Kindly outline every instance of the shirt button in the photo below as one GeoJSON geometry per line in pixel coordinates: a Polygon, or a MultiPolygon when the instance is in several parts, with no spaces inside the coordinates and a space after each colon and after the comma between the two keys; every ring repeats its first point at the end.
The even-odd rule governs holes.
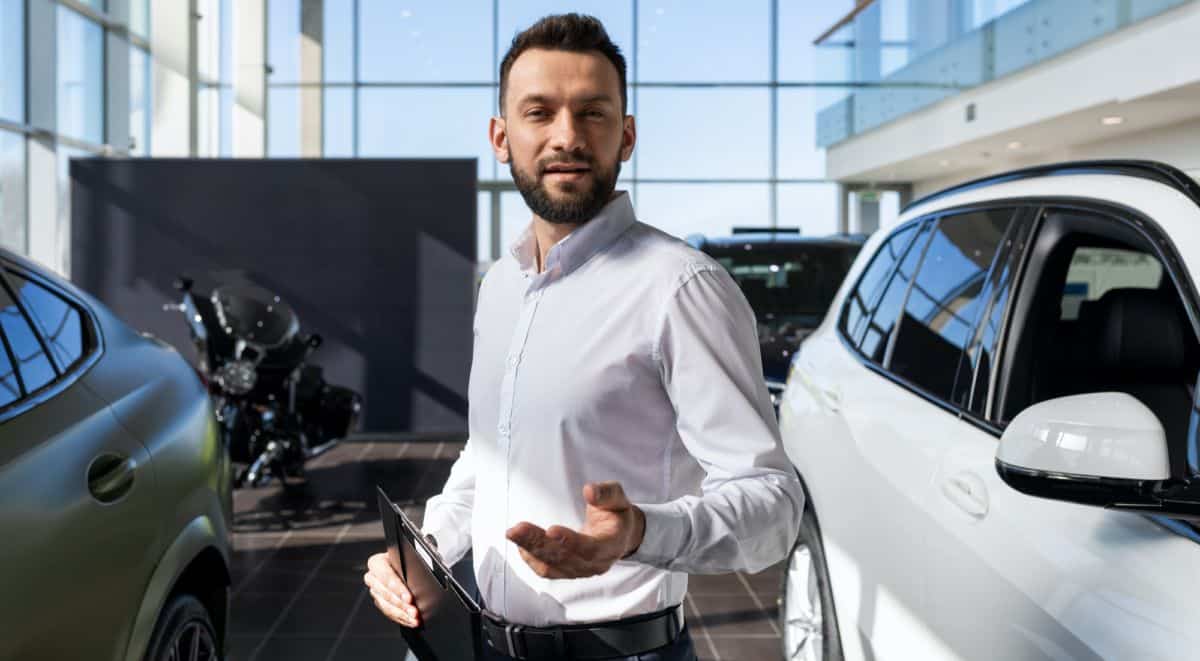
{"type": "Polygon", "coordinates": [[[511,355],[508,359],[508,365],[511,367],[517,367],[520,361],[519,355],[511,355]]]}
{"type": "Polygon", "coordinates": [[[509,428],[507,424],[503,423],[499,423],[498,430],[501,436],[507,436],[509,432],[509,428]]]}

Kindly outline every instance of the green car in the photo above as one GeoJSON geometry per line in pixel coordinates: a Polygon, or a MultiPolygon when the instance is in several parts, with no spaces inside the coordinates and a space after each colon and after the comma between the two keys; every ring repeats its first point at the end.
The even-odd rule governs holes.
{"type": "Polygon", "coordinates": [[[204,386],[184,358],[168,345],[130,329],[95,299],[37,265],[0,250],[0,535],[0,659],[64,660],[219,659],[222,655],[229,603],[232,505],[229,460],[204,386]]]}

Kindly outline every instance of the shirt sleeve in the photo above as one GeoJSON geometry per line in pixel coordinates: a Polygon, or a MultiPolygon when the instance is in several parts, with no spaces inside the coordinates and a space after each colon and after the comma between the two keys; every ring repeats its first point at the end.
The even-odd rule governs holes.
{"type": "Polygon", "coordinates": [[[435,538],[438,551],[447,565],[452,565],[464,557],[471,547],[471,522],[476,480],[476,467],[471,443],[469,439],[453,466],[441,493],[429,499],[426,504],[422,532],[435,538]]]}
{"type": "Polygon", "coordinates": [[[676,428],[685,447],[705,471],[700,495],[687,495],[664,503],[638,504],[646,517],[645,537],[630,559],[665,569],[690,573],[757,572],[785,558],[797,536],[805,499],[796,473],[782,447],[778,425],[765,385],[753,312],[732,277],[722,267],[702,265],[681,284],[666,305],[657,352],[665,388],[676,410],[676,428]]]}

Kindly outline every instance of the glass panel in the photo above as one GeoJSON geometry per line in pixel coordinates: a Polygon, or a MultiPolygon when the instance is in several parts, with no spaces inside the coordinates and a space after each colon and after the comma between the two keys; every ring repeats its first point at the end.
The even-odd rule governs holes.
{"type": "Polygon", "coordinates": [[[299,80],[300,67],[299,63],[300,33],[300,0],[268,0],[267,12],[267,50],[269,70],[268,83],[295,82],[299,80]]]}
{"type": "Polygon", "coordinates": [[[130,14],[129,25],[131,32],[149,40],[150,34],[150,0],[129,0],[130,5],[129,8],[130,14]]]}
{"type": "Polygon", "coordinates": [[[131,46],[130,54],[130,154],[136,156],[144,156],[150,154],[150,140],[151,132],[150,125],[151,113],[150,90],[150,60],[147,52],[136,46],[131,46]]]}
{"type": "Polygon", "coordinates": [[[28,280],[17,274],[10,271],[6,274],[29,313],[40,333],[56,356],[59,365],[65,369],[84,355],[84,338],[82,322],[79,311],[62,298],[38,284],[28,280]]]}
{"type": "Polygon", "coordinates": [[[1081,306],[1084,302],[1097,300],[1110,289],[1125,288],[1156,289],[1162,283],[1163,267],[1156,258],[1143,252],[1118,249],[1083,247],[1074,252],[1069,268],[1061,306],[1061,319],[1066,320],[1078,319],[1081,306]]]}
{"type": "MultiPolygon", "coordinates": [[[[945,217],[939,222],[901,315],[897,336],[888,367],[891,372],[948,401],[952,399],[962,353],[969,341],[983,300],[980,295],[993,260],[1013,215],[1013,210],[998,210],[945,217]]],[[[969,394],[970,371],[960,375],[965,387],[960,395],[969,394]]]]}
{"type": "Polygon", "coordinates": [[[866,357],[876,363],[883,364],[888,344],[898,318],[900,310],[912,279],[921,258],[926,241],[931,231],[931,224],[926,224],[920,231],[907,253],[894,273],[862,334],[860,349],[866,357]]]}
{"type": "Polygon", "coordinates": [[[19,254],[26,254],[26,234],[27,230],[26,215],[26,168],[25,139],[23,135],[0,130],[0,246],[19,254]]]}
{"type": "Polygon", "coordinates": [[[11,348],[27,392],[33,392],[54,380],[56,374],[50,361],[45,354],[32,329],[5,288],[0,287],[0,324],[11,348]]]}
{"type": "Polygon", "coordinates": [[[533,216],[519,192],[507,191],[502,193],[501,200],[501,240],[500,245],[501,257],[510,254],[510,249],[529,225],[533,216]]]}
{"type": "Polygon", "coordinates": [[[58,33],[57,55],[58,85],[57,100],[59,133],[96,144],[104,143],[103,74],[103,30],[100,25],[61,5],[57,9],[58,33]]]}
{"type": "Polygon", "coordinates": [[[492,3],[488,0],[417,0],[401,3],[390,0],[359,0],[360,80],[368,82],[489,82],[493,80],[491,46],[493,42],[491,21],[492,3]]]}
{"type": "Polygon", "coordinates": [[[826,0],[821,2],[790,2],[782,1],[778,3],[778,74],[781,81],[798,82],[840,82],[853,79],[847,69],[835,65],[849,63],[846,54],[853,45],[840,38],[842,32],[818,46],[813,45],[814,40],[852,10],[855,4],[855,0],[826,0]]]}
{"type": "Polygon", "coordinates": [[[777,186],[777,224],[782,227],[800,227],[803,236],[822,236],[836,233],[838,229],[838,184],[828,183],[804,183],[802,184],[781,184],[777,186]]]}
{"type": "Polygon", "coordinates": [[[220,134],[219,133],[220,107],[219,88],[210,86],[202,86],[198,91],[198,114],[197,118],[198,126],[198,157],[214,157],[218,155],[220,134]]]}
{"type": "Polygon", "coordinates": [[[359,91],[359,155],[363,157],[457,157],[478,159],[478,177],[490,177],[494,158],[487,136],[492,96],[491,89],[462,89],[364,88],[359,91]]]}
{"type": "Polygon", "coordinates": [[[16,373],[7,351],[0,344],[0,406],[6,406],[18,400],[21,396],[19,383],[17,380],[16,373]]]}
{"type": "Polygon", "coordinates": [[[840,328],[843,334],[857,344],[864,320],[880,293],[882,287],[896,263],[905,252],[917,228],[917,223],[909,225],[889,239],[879,248],[847,299],[845,312],[840,321],[840,328]]]}
{"type": "MultiPolygon", "coordinates": [[[[560,0],[501,0],[499,4],[498,26],[499,26],[496,62],[500,63],[508,50],[515,35],[545,16],[568,11],[560,0]]],[[[590,15],[602,22],[610,38],[619,48],[627,63],[627,80],[632,80],[632,5],[628,2],[614,2],[610,0],[582,0],[570,3],[569,11],[590,15]]]]}
{"type": "Polygon", "coordinates": [[[747,0],[735,3],[724,0],[656,0],[639,4],[638,81],[666,82],[689,81],[742,81],[765,82],[770,79],[769,52],[770,0],[747,0]]]}
{"type": "Polygon", "coordinates": [[[651,184],[643,183],[637,185],[636,210],[638,219],[680,238],[697,233],[709,236],[729,236],[734,225],[760,226],[769,224],[769,184],[651,184]]]}
{"type": "MultiPolygon", "coordinates": [[[[970,399],[969,410],[980,418],[984,415],[991,385],[991,377],[1002,326],[1014,280],[1013,262],[1002,255],[1002,269],[992,277],[992,289],[997,293],[993,296],[990,308],[984,312],[985,317],[978,322],[980,327],[978,343],[972,351],[972,357],[975,363],[974,394],[968,393],[970,399]]],[[[1005,247],[1006,252],[1011,250],[1012,241],[1011,237],[1005,247]]]]}
{"type": "Polygon", "coordinates": [[[783,88],[778,91],[779,116],[778,135],[779,144],[777,153],[779,178],[823,179],[825,175],[825,151],[816,144],[816,90],[812,88],[783,88]]]}
{"type": "MultiPolygon", "coordinates": [[[[651,89],[639,90],[639,125],[637,149],[639,178],[706,179],[720,178],[763,179],[769,177],[769,92],[765,89],[651,89]]],[[[755,223],[763,222],[765,213],[755,223]]]]}
{"type": "Polygon", "coordinates": [[[300,97],[298,88],[268,88],[268,137],[267,152],[269,157],[300,157],[300,97]]]}
{"type": "Polygon", "coordinates": [[[220,65],[218,79],[222,84],[233,85],[233,15],[232,0],[220,0],[220,22],[219,31],[220,65]]]}
{"type": "Polygon", "coordinates": [[[323,74],[325,82],[336,82],[341,83],[354,82],[354,8],[355,0],[325,0],[323,10],[323,74]]]}
{"type": "Polygon", "coordinates": [[[354,91],[350,88],[324,88],[323,120],[324,124],[323,147],[325,157],[354,157],[354,91]]]}
{"type": "Polygon", "coordinates": [[[24,122],[25,86],[24,0],[0,0],[0,118],[18,122],[24,122]]]}
{"type": "Polygon", "coordinates": [[[224,84],[219,90],[219,151],[218,155],[222,157],[232,157],[232,125],[234,98],[233,87],[224,84]]]}

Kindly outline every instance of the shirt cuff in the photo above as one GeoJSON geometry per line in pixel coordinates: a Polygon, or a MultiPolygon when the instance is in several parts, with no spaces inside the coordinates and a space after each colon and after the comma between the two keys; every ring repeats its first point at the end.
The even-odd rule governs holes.
{"type": "Polygon", "coordinates": [[[429,522],[422,529],[422,535],[432,535],[436,541],[436,549],[443,561],[448,566],[453,565],[463,558],[470,549],[471,541],[469,535],[459,531],[441,522],[429,522]]]}
{"type": "Polygon", "coordinates": [[[637,505],[645,517],[645,529],[642,542],[636,551],[625,560],[638,562],[665,569],[680,557],[692,536],[691,520],[686,510],[677,501],[659,504],[637,505]]]}

